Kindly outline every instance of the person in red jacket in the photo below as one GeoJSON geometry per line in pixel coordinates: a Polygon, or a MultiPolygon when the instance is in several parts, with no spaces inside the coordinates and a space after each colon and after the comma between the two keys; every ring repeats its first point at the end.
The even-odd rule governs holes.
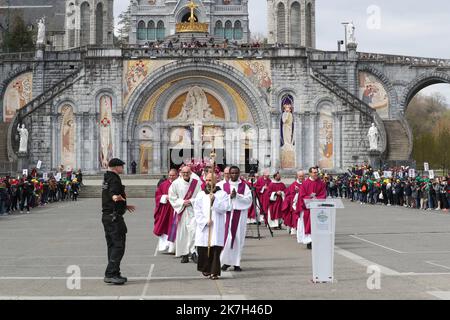
{"type": "Polygon", "coordinates": [[[172,224],[172,220],[174,216],[174,212],[172,207],[168,200],[168,192],[170,187],[172,183],[178,176],[177,170],[171,169],[168,175],[168,179],[161,183],[157,188],[155,196],[154,225],[153,233],[159,238],[158,251],[168,251],[168,253],[173,253],[175,249],[173,243],[168,241],[168,237],[172,224]]]}
{"type": "Polygon", "coordinates": [[[268,219],[269,226],[272,228],[277,228],[281,230],[282,220],[283,215],[282,212],[282,206],[285,195],[286,186],[281,180],[281,176],[279,172],[274,174],[274,180],[269,184],[268,189],[266,196],[269,200],[268,219]]]}
{"type": "Polygon", "coordinates": [[[305,199],[326,199],[327,196],[325,183],[319,178],[318,173],[318,167],[313,167],[309,169],[309,178],[304,181],[300,188],[299,200],[300,204],[303,209],[303,215],[304,229],[302,230],[303,236],[303,243],[306,244],[308,249],[312,249],[311,231],[310,210],[306,208],[305,199]]]}

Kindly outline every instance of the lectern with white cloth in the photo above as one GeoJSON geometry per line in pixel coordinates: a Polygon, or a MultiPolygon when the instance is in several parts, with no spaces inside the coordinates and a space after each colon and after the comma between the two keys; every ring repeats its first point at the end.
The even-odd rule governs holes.
{"type": "Polygon", "coordinates": [[[344,205],[340,199],[327,199],[323,200],[315,199],[305,199],[306,207],[311,210],[311,225],[312,247],[313,281],[315,283],[324,283],[333,282],[334,278],[334,254],[335,236],[336,214],[336,209],[343,209],[344,205]]]}

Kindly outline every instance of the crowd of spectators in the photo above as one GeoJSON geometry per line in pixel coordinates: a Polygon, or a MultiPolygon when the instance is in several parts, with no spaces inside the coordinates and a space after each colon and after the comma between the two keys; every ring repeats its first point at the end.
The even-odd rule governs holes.
{"type": "Polygon", "coordinates": [[[447,213],[450,206],[450,175],[437,177],[432,177],[426,172],[419,175],[410,176],[411,172],[408,167],[392,168],[381,171],[373,170],[369,165],[362,165],[351,168],[346,174],[335,176],[325,174],[323,178],[327,185],[327,192],[329,197],[346,198],[353,202],[358,202],[361,204],[393,206],[402,206],[408,208],[426,210],[440,210],[447,213]]]}
{"type": "Polygon", "coordinates": [[[15,178],[16,177],[6,176],[0,179],[0,215],[8,215],[17,212],[24,213],[24,209],[28,214],[34,208],[56,202],[65,201],[77,201],[82,184],[82,174],[81,170],[75,173],[71,171],[61,172],[55,175],[51,174],[41,174],[34,168],[30,174],[15,178]]]}

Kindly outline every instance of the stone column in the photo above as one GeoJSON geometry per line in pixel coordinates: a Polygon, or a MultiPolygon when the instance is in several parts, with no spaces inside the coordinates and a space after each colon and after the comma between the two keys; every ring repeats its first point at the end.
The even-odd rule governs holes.
{"type": "Polygon", "coordinates": [[[59,140],[60,135],[59,133],[61,129],[61,123],[60,118],[58,114],[51,114],[51,122],[54,124],[52,128],[53,128],[52,133],[52,148],[51,167],[50,169],[59,167],[58,166],[58,164],[60,156],[60,138],[59,140]]]}
{"type": "Polygon", "coordinates": [[[113,157],[120,158],[126,160],[127,160],[127,156],[123,153],[122,152],[122,141],[127,139],[123,139],[123,134],[127,134],[123,132],[123,123],[122,114],[118,113],[113,113],[113,128],[112,126],[113,132],[113,157]]]}
{"type": "Polygon", "coordinates": [[[233,133],[235,129],[231,128],[227,126],[224,131],[225,136],[224,139],[225,146],[226,160],[227,165],[234,164],[234,155],[233,144],[234,146],[233,139],[233,133]]]}
{"type": "MultiPolygon", "coordinates": [[[[161,135],[161,129],[158,125],[154,127],[153,132],[153,151],[152,149],[153,154],[152,167],[151,173],[155,174],[159,174],[162,173],[162,166],[163,168],[162,160],[163,160],[161,146],[164,145],[162,144],[167,145],[167,143],[161,143],[162,139],[163,139],[161,135]]],[[[164,172],[166,171],[168,170],[164,170],[164,172]]]]}
{"type": "Polygon", "coordinates": [[[75,113],[74,116],[76,132],[75,135],[75,163],[77,168],[73,168],[73,170],[77,170],[77,169],[82,167],[84,156],[84,143],[85,143],[83,130],[82,126],[83,122],[83,115],[80,113],[75,113]]]}
{"type": "Polygon", "coordinates": [[[281,165],[280,140],[281,138],[280,133],[280,129],[279,120],[280,114],[274,111],[271,115],[271,132],[270,136],[272,137],[271,144],[271,169],[279,169],[281,165]]]}
{"type": "Polygon", "coordinates": [[[258,156],[259,164],[259,170],[261,173],[263,169],[270,167],[271,157],[271,135],[270,137],[271,130],[268,128],[263,128],[265,129],[260,129],[258,133],[258,144],[259,152],[258,156]]]}
{"type": "Polygon", "coordinates": [[[198,122],[194,123],[194,135],[193,139],[194,145],[194,158],[197,159],[202,159],[202,130],[203,126],[202,123],[198,122]]]}
{"type": "Polygon", "coordinates": [[[160,129],[160,134],[161,138],[160,138],[162,143],[160,144],[161,152],[161,171],[164,172],[168,171],[170,166],[169,151],[170,139],[169,135],[170,129],[165,127],[161,128],[160,129]]]}
{"type": "Polygon", "coordinates": [[[297,169],[303,168],[304,160],[304,147],[303,142],[304,144],[303,131],[303,116],[300,112],[295,112],[294,114],[295,132],[294,130],[295,140],[295,147],[296,161],[296,165],[297,169]]]}
{"type": "Polygon", "coordinates": [[[335,137],[334,140],[335,164],[335,168],[341,170],[342,170],[343,166],[342,151],[343,147],[342,132],[342,119],[343,117],[341,113],[338,112],[334,114],[334,125],[335,123],[334,134],[335,137]]]}

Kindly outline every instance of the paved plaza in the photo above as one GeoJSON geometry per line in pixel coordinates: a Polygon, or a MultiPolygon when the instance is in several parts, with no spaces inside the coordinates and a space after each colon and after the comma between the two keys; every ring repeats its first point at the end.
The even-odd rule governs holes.
{"type": "MultiPolygon", "coordinates": [[[[126,286],[111,286],[103,283],[103,275],[106,264],[106,251],[101,219],[99,199],[83,199],[82,201],[51,205],[28,214],[0,217],[0,299],[184,299],[312,299],[450,299],[450,216],[438,212],[411,210],[400,208],[363,206],[345,201],[346,209],[338,212],[336,243],[335,268],[336,283],[330,284],[312,284],[311,252],[284,231],[276,231],[273,239],[265,228],[261,229],[262,239],[247,239],[242,262],[243,273],[225,272],[221,280],[213,281],[202,278],[194,263],[182,264],[174,256],[156,253],[157,238],[152,235],[152,228],[154,199],[129,200],[139,208],[134,215],[127,215],[128,234],[126,254],[122,264],[122,273],[130,279],[126,286]],[[368,270],[374,270],[375,265],[381,272],[379,283],[368,270]],[[82,273],[79,287],[76,278],[78,270],[82,273]]],[[[256,235],[256,226],[251,226],[247,235],[256,235]]]]}

